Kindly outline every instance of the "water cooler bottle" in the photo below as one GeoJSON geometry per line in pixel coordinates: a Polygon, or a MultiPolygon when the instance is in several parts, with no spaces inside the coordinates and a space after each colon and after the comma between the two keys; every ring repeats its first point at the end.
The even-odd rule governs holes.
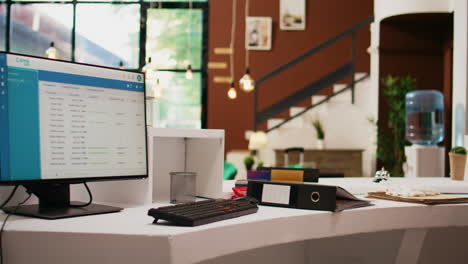
{"type": "Polygon", "coordinates": [[[445,148],[436,145],[443,140],[444,134],[443,107],[443,95],[439,91],[431,90],[423,90],[410,92],[406,94],[406,139],[414,145],[405,148],[405,152],[407,160],[405,175],[408,177],[443,177],[445,173],[444,167],[445,165],[445,148]]]}

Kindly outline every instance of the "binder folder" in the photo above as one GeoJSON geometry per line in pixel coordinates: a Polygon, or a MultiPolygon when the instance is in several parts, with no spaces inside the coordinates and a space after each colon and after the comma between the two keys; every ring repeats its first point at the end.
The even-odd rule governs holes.
{"type": "Polygon", "coordinates": [[[282,182],[261,181],[249,180],[248,185],[247,196],[252,197],[258,200],[260,205],[276,206],[303,209],[317,210],[338,212],[347,209],[372,205],[369,201],[362,200],[354,196],[344,189],[338,186],[315,184],[306,184],[282,182]]]}
{"type": "Polygon", "coordinates": [[[319,178],[319,169],[303,168],[287,168],[265,167],[261,167],[257,169],[258,174],[259,173],[266,171],[270,172],[269,179],[262,177],[258,177],[255,179],[255,176],[251,177],[254,180],[269,180],[273,181],[290,182],[318,182],[319,178]]]}

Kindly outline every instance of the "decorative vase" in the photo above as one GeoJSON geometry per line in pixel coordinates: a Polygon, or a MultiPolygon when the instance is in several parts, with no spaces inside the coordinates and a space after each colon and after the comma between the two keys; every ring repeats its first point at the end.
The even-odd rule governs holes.
{"type": "Polygon", "coordinates": [[[317,139],[317,148],[320,149],[324,149],[325,146],[324,139],[317,139]]]}
{"type": "Polygon", "coordinates": [[[464,180],[464,175],[467,156],[468,155],[462,154],[449,153],[450,171],[450,176],[452,180],[464,180]]]}

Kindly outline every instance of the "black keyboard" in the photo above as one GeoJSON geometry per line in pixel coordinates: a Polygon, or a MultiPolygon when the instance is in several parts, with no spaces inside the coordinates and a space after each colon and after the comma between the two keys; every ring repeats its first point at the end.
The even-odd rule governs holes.
{"type": "Polygon", "coordinates": [[[252,198],[241,198],[236,200],[230,200],[222,199],[198,201],[191,203],[180,204],[162,207],[150,209],[147,214],[155,218],[154,223],[155,223],[160,219],[175,223],[176,225],[187,226],[196,226],[223,220],[250,214],[255,213],[258,211],[257,201],[252,198]]]}

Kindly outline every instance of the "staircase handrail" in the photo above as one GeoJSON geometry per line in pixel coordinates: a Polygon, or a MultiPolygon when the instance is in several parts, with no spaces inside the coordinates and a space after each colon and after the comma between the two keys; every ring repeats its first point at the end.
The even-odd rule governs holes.
{"type": "MultiPolygon", "coordinates": [[[[254,121],[253,127],[256,132],[257,124],[263,122],[263,120],[259,122],[257,114],[258,100],[259,89],[261,84],[293,66],[307,58],[315,54],[325,48],[330,46],[339,40],[351,34],[353,38],[352,41],[352,79],[350,87],[352,91],[352,101],[354,104],[354,84],[356,83],[354,75],[355,71],[355,59],[356,31],[369,24],[374,21],[374,17],[370,16],[340,33],[303,53],[284,64],[280,66],[268,73],[264,75],[256,80],[256,88],[254,91],[254,121]]],[[[275,113],[285,109],[276,109],[275,113]]],[[[285,104],[278,104],[283,106],[285,104]]],[[[276,128],[280,126],[275,126],[276,128]]],[[[267,130],[271,131],[272,129],[267,130]]]]}
{"type": "Polygon", "coordinates": [[[312,48],[300,55],[294,58],[288,62],[280,66],[268,73],[256,79],[256,85],[258,86],[269,79],[275,76],[298,63],[307,58],[315,54],[321,50],[330,46],[339,40],[343,38],[365,26],[373,22],[375,17],[370,16],[349,28],[331,38],[312,48]]]}
{"type": "Polygon", "coordinates": [[[338,81],[349,75],[353,74],[353,66],[351,62],[348,62],[331,72],[322,77],[318,80],[311,83],[299,90],[266,108],[256,113],[256,119],[258,123],[262,123],[275,116],[282,112],[283,110],[295,105],[304,100],[304,98],[310,97],[324,89],[332,85],[338,81]]]}
{"type": "MultiPolygon", "coordinates": [[[[318,102],[307,107],[295,114],[284,120],[272,127],[267,129],[265,132],[267,133],[278,128],[282,126],[288,122],[300,116],[305,113],[311,109],[316,107],[328,101],[332,98],[346,91],[347,90],[352,88],[352,84],[348,84],[343,88],[336,92],[332,93],[332,94],[327,96],[323,99],[318,102]]],[[[370,74],[366,73],[365,75],[356,80],[354,84],[358,83],[368,78],[370,74]]]]}

